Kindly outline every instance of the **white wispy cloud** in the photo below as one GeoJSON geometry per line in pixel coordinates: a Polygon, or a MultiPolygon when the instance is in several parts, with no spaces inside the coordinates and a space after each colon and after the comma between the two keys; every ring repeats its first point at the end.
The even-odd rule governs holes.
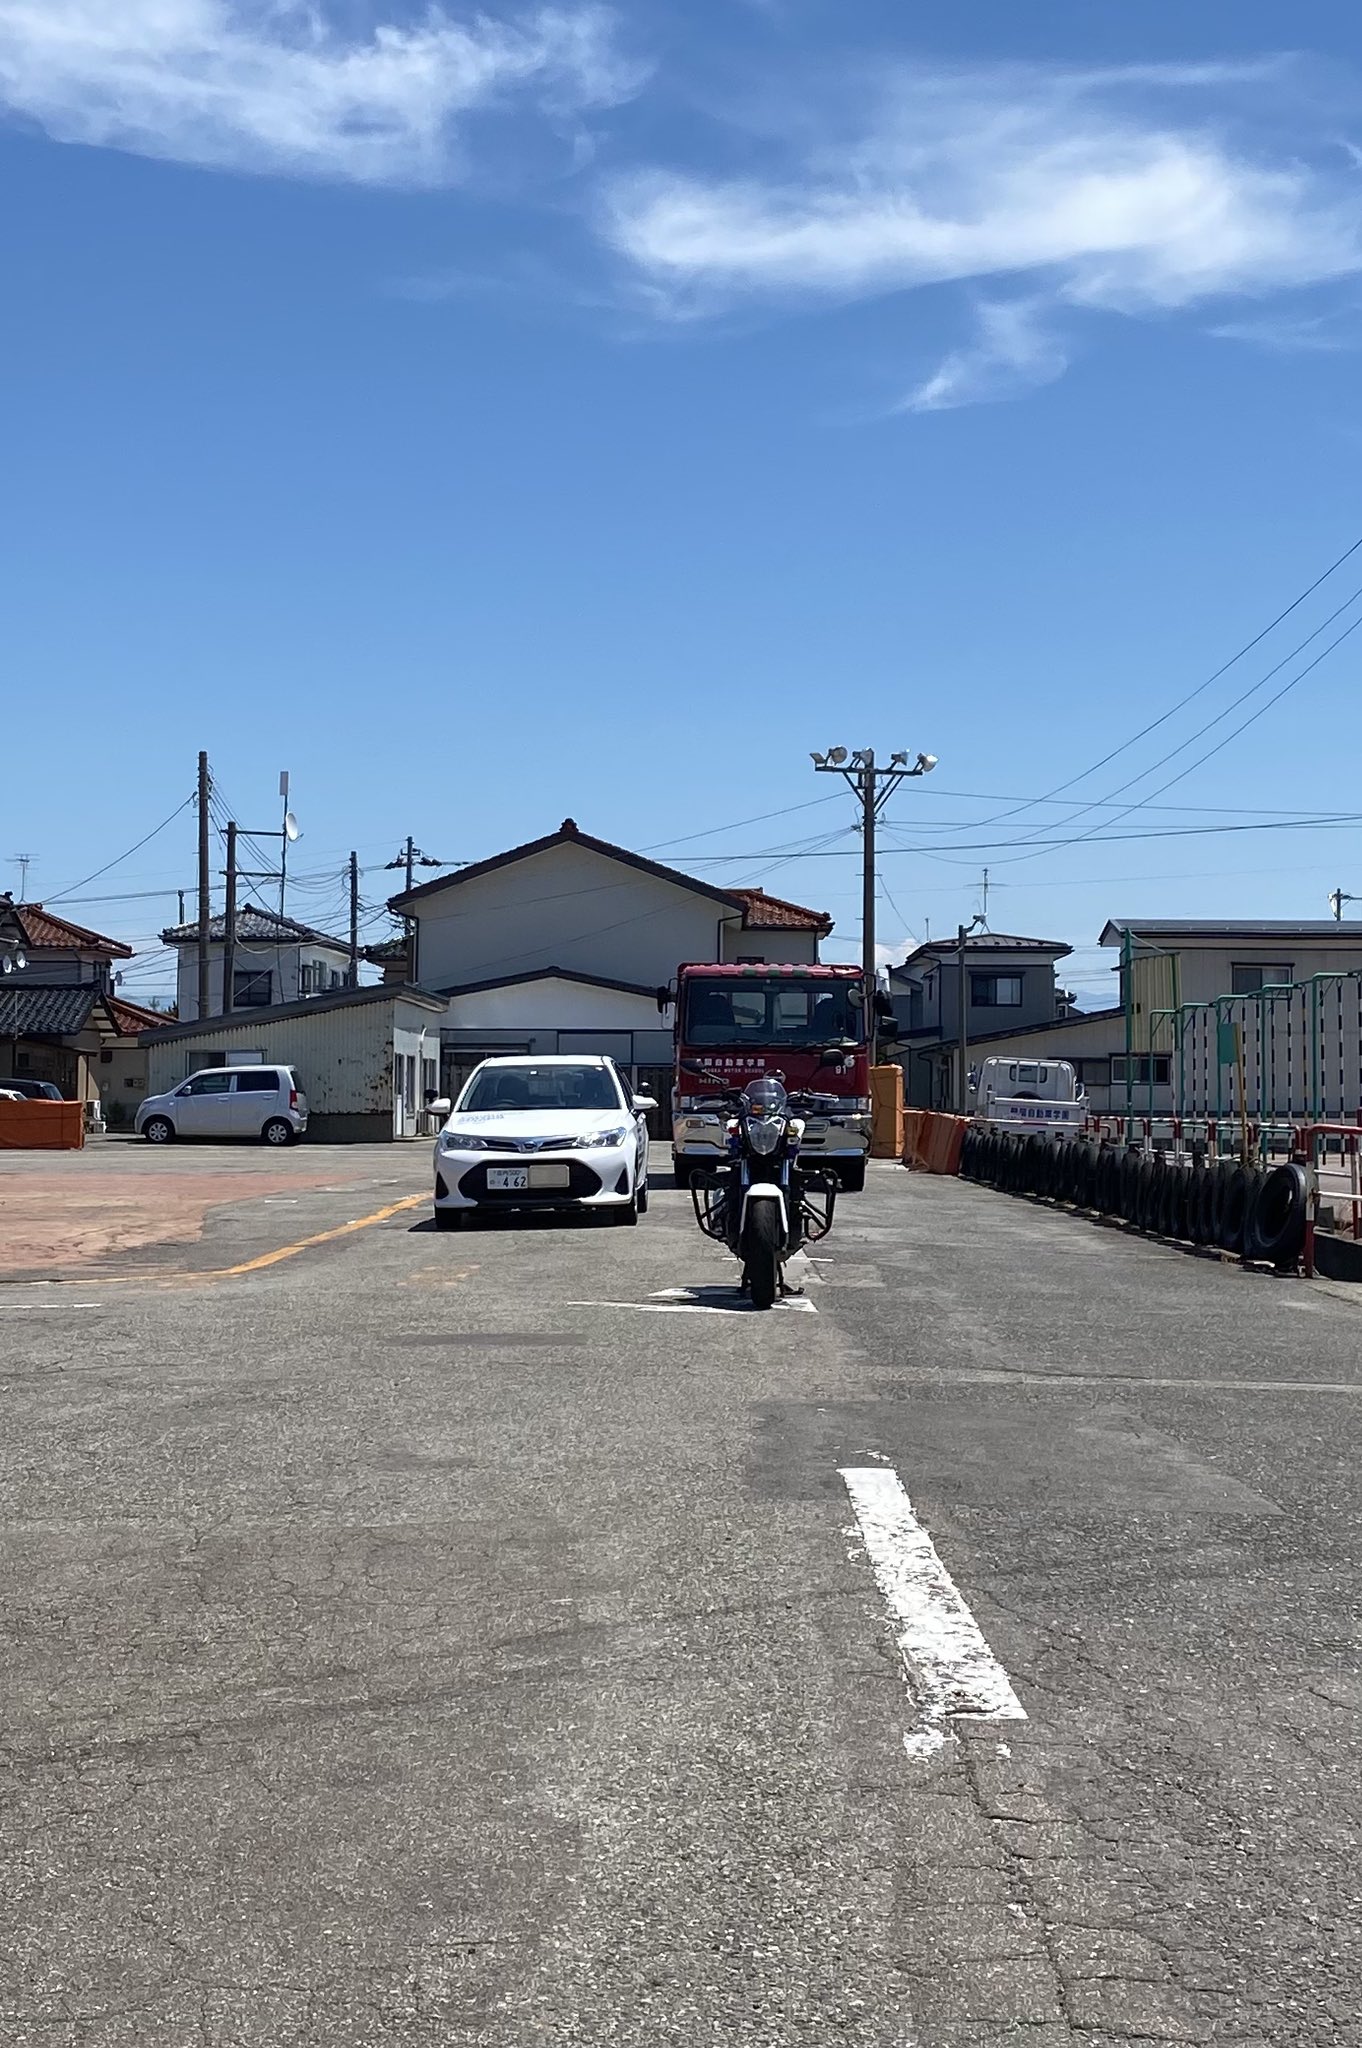
{"type": "Polygon", "coordinates": [[[1026,300],[981,303],[976,310],[977,338],[970,346],[951,351],[935,371],[910,392],[895,410],[906,412],[940,411],[979,402],[1006,399],[1060,378],[1068,366],[1068,353],[1049,329],[1040,301],[1026,300]]]}
{"type": "Polygon", "coordinates": [[[1336,154],[1316,164],[1280,139],[1280,123],[1253,120],[1263,103],[1264,66],[1087,72],[1008,66],[968,73],[901,70],[877,91],[870,117],[853,126],[838,107],[820,131],[806,112],[789,127],[802,138],[799,157],[740,176],[715,177],[655,168],[619,178],[607,192],[602,231],[610,245],[678,317],[759,301],[845,301],[952,284],[1009,287],[1027,300],[985,307],[979,341],[949,358],[908,402],[918,408],[964,402],[958,393],[996,396],[1005,373],[1016,386],[1061,374],[1061,350],[1045,338],[1044,305],[1161,314],[1215,299],[1258,298],[1338,279],[1362,270],[1362,194],[1336,154]]]}
{"type": "Polygon", "coordinates": [[[617,101],[637,80],[616,50],[611,16],[599,6],[546,6],[505,21],[481,13],[459,21],[436,6],[409,27],[377,19],[364,33],[347,32],[313,0],[0,0],[0,108],[31,121],[58,141],[103,146],[197,165],[375,183],[442,184],[460,174],[460,121],[475,112],[526,99],[557,120],[617,101]]]}

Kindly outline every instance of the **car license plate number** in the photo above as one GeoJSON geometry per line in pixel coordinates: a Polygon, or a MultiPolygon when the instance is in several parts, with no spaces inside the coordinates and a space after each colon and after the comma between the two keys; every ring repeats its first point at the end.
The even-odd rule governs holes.
{"type": "Polygon", "coordinates": [[[515,1167],[489,1167],[487,1171],[487,1184],[489,1189],[501,1191],[518,1191],[527,1190],[529,1186],[529,1169],[523,1165],[515,1167]]]}

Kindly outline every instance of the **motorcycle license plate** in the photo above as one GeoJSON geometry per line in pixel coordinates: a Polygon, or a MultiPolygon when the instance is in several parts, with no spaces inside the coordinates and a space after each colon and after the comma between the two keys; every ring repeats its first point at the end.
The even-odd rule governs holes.
{"type": "Polygon", "coordinates": [[[490,1167],[487,1171],[487,1183],[489,1190],[508,1191],[524,1191],[529,1189],[529,1169],[523,1165],[515,1167],[490,1167]]]}

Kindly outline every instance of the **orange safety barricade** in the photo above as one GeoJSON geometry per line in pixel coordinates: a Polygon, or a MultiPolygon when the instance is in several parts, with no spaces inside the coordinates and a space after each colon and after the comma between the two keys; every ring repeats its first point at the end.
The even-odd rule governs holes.
{"type": "Polygon", "coordinates": [[[898,1159],[903,1156],[905,1145],[902,1068],[893,1063],[871,1069],[872,1136],[871,1151],[873,1157],[898,1159]]]}
{"type": "Polygon", "coordinates": [[[910,1168],[919,1169],[923,1166],[923,1152],[924,1128],[930,1113],[918,1108],[906,1108],[904,1114],[904,1132],[903,1163],[910,1168]]]}
{"type": "Polygon", "coordinates": [[[79,1149],[84,1146],[84,1103],[33,1099],[19,1102],[0,1101],[0,1149],[79,1149]]]}

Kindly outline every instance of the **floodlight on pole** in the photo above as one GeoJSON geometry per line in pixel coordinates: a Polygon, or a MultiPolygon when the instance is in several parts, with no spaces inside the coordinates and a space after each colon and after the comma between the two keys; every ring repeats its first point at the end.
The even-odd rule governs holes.
{"type": "Polygon", "coordinates": [[[872,1066],[876,1056],[877,1020],[876,1012],[877,972],[875,953],[875,825],[891,794],[903,780],[922,777],[937,766],[937,756],[919,751],[913,766],[908,766],[909,754],[905,749],[892,754],[888,767],[877,767],[872,748],[860,748],[849,755],[846,747],[838,746],[811,756],[816,772],[839,773],[857,796],[861,806],[863,875],[862,950],[867,1039],[872,1066]]]}

